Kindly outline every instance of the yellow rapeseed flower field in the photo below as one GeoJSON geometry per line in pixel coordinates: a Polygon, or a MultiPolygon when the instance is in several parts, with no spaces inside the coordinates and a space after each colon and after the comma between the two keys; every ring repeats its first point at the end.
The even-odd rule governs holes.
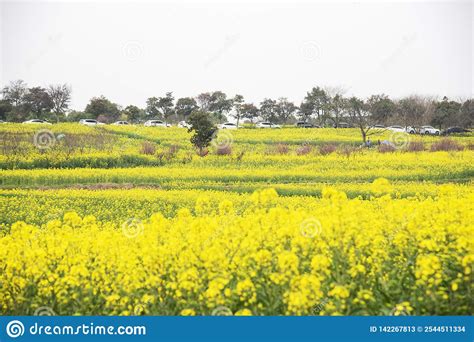
{"type": "MultiPolygon", "coordinates": [[[[18,144],[4,145],[0,155],[0,315],[29,315],[44,307],[59,315],[460,315],[473,313],[474,207],[472,136],[454,138],[465,148],[453,151],[397,151],[386,153],[365,149],[345,151],[343,146],[357,142],[357,130],[316,129],[242,130],[230,134],[233,151],[230,155],[199,157],[193,153],[186,130],[137,127],[117,127],[93,128],[68,124],[52,125],[54,145],[38,149],[30,141],[37,128],[9,124],[0,126],[0,133],[17,140],[18,144]],[[327,154],[318,151],[318,143],[342,143],[335,152],[327,154]],[[152,142],[157,147],[154,154],[140,153],[142,141],[152,142]],[[313,147],[308,154],[297,153],[298,146],[307,142],[313,147]],[[289,148],[275,153],[274,144],[286,144],[289,148]]],[[[437,142],[436,137],[417,137],[427,144],[437,142]]]]}

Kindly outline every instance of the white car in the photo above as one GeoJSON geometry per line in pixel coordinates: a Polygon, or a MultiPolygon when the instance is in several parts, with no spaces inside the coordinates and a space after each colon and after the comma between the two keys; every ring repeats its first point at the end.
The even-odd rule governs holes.
{"type": "Polygon", "coordinates": [[[238,126],[237,125],[233,123],[228,122],[226,123],[221,124],[217,127],[220,129],[238,129],[238,126]]]}
{"type": "Polygon", "coordinates": [[[388,130],[395,132],[405,133],[414,134],[416,133],[416,131],[413,127],[409,126],[405,127],[397,125],[393,125],[386,128],[388,130]]]}
{"type": "Polygon", "coordinates": [[[95,126],[100,124],[97,120],[91,119],[81,119],[79,122],[80,124],[88,126],[95,126]]]}
{"type": "Polygon", "coordinates": [[[191,128],[192,125],[184,121],[180,121],[177,126],[181,128],[191,128]]]}
{"type": "Polygon", "coordinates": [[[421,127],[419,131],[420,134],[431,135],[440,135],[440,130],[435,128],[431,126],[421,126],[421,127]]]}
{"type": "Polygon", "coordinates": [[[149,120],[144,123],[144,126],[149,127],[170,127],[170,125],[160,120],[149,120]]]}
{"type": "Polygon", "coordinates": [[[129,122],[125,121],[117,121],[112,124],[114,125],[129,125],[129,122]]]}
{"type": "Polygon", "coordinates": [[[281,126],[276,124],[274,124],[270,122],[260,122],[255,126],[258,128],[273,128],[273,129],[277,128],[281,128],[281,126]]]}
{"type": "Polygon", "coordinates": [[[24,121],[23,124],[46,124],[50,125],[52,124],[44,120],[38,119],[32,119],[30,120],[24,121]]]}
{"type": "Polygon", "coordinates": [[[397,125],[395,125],[387,127],[387,131],[388,130],[395,132],[401,132],[405,133],[405,129],[401,126],[397,125]]]}

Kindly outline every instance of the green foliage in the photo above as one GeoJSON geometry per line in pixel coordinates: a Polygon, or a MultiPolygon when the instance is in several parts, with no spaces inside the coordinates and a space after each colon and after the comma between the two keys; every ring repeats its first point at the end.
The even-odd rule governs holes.
{"type": "Polygon", "coordinates": [[[188,131],[190,132],[194,132],[194,134],[191,138],[191,142],[195,147],[199,149],[200,155],[202,155],[205,148],[209,146],[217,129],[213,123],[208,112],[199,111],[191,114],[189,118],[189,122],[191,126],[188,131]]]}
{"type": "Polygon", "coordinates": [[[99,97],[95,97],[91,99],[89,104],[85,107],[85,112],[88,113],[97,118],[101,117],[104,121],[111,122],[117,120],[120,114],[120,109],[119,111],[118,105],[112,102],[102,95],[99,97]]]}
{"type": "Polygon", "coordinates": [[[185,120],[196,110],[198,109],[197,103],[195,99],[190,97],[184,97],[186,98],[181,98],[177,100],[176,104],[175,109],[177,115],[185,120]]]}

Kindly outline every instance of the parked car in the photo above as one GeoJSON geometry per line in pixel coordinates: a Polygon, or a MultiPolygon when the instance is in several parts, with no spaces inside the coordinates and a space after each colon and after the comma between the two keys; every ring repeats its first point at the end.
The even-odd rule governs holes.
{"type": "Polygon", "coordinates": [[[112,124],[114,125],[129,125],[129,122],[125,121],[117,121],[112,124]]]}
{"type": "Polygon", "coordinates": [[[269,128],[273,129],[277,128],[277,129],[281,128],[281,126],[276,124],[274,124],[270,122],[259,122],[258,124],[257,122],[256,128],[269,128]]]}
{"type": "Polygon", "coordinates": [[[340,122],[339,124],[335,124],[334,127],[335,128],[351,128],[352,126],[351,124],[344,122],[340,122]]]}
{"type": "Polygon", "coordinates": [[[99,125],[99,122],[97,120],[91,119],[81,119],[79,122],[80,124],[88,126],[94,126],[99,125]]]}
{"type": "Polygon", "coordinates": [[[441,132],[442,135],[458,134],[467,133],[471,132],[471,130],[462,128],[463,127],[449,127],[441,132]]]}
{"type": "Polygon", "coordinates": [[[221,129],[238,129],[238,126],[236,124],[228,122],[218,125],[218,128],[221,129]]]}
{"type": "Polygon", "coordinates": [[[144,126],[151,127],[170,127],[170,125],[160,120],[149,120],[144,123],[144,126]]]}
{"type": "Polygon", "coordinates": [[[0,124],[2,124],[7,123],[5,121],[1,120],[0,119],[0,124]]]}
{"type": "Polygon", "coordinates": [[[421,127],[419,131],[420,134],[431,135],[440,135],[440,130],[435,128],[431,126],[421,126],[421,127]]]}
{"type": "Polygon", "coordinates": [[[300,121],[296,123],[295,126],[299,128],[313,128],[318,127],[320,126],[316,126],[311,123],[303,121],[300,121]]]}
{"type": "Polygon", "coordinates": [[[178,124],[178,127],[183,128],[191,128],[192,125],[187,123],[188,122],[182,121],[181,120],[178,124]]]}
{"type": "Polygon", "coordinates": [[[36,119],[32,119],[30,120],[24,121],[23,124],[46,124],[50,125],[52,124],[46,121],[47,120],[36,119]]]}
{"type": "Polygon", "coordinates": [[[405,133],[414,134],[416,133],[416,129],[414,127],[410,126],[402,127],[404,126],[397,125],[393,125],[386,128],[388,130],[395,132],[405,133]]]}
{"type": "Polygon", "coordinates": [[[392,125],[392,126],[387,127],[387,131],[388,130],[395,132],[401,132],[405,133],[405,128],[401,127],[403,126],[396,125],[392,125]]]}
{"type": "Polygon", "coordinates": [[[372,129],[383,129],[386,127],[383,125],[378,124],[370,126],[368,126],[372,129]]]}

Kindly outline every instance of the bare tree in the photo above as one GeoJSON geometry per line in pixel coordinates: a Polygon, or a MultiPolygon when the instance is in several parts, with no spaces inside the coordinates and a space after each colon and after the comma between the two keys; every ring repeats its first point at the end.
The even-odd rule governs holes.
{"type": "Polygon", "coordinates": [[[366,108],[364,101],[356,97],[352,97],[346,100],[346,110],[350,123],[355,127],[359,128],[364,144],[365,144],[370,131],[373,125],[370,115],[366,108]]]}
{"type": "Polygon", "coordinates": [[[19,107],[24,101],[25,96],[28,92],[27,84],[22,80],[18,80],[14,81],[11,81],[9,85],[3,88],[2,93],[3,99],[8,101],[15,107],[19,107]]]}
{"type": "Polygon", "coordinates": [[[57,85],[51,85],[47,88],[47,92],[52,102],[52,110],[58,123],[60,116],[64,115],[69,106],[72,91],[71,87],[66,84],[59,84],[57,85]]]}

